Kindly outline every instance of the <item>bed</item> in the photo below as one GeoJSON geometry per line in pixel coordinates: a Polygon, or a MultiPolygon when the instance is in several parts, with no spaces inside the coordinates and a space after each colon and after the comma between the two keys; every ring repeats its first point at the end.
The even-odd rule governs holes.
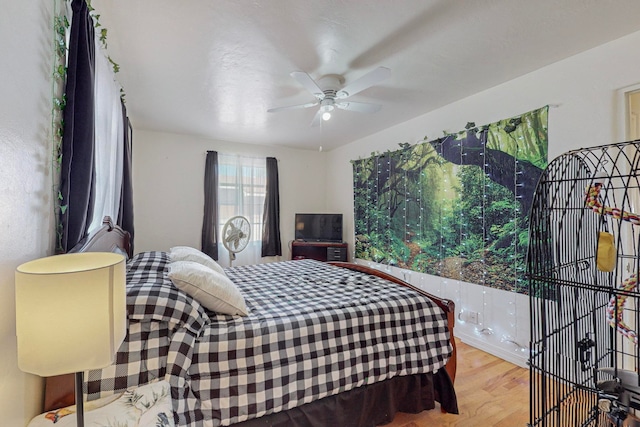
{"type": "MultiPolygon", "coordinates": [[[[226,274],[243,294],[248,311],[248,316],[234,316],[212,312],[174,285],[167,275],[170,258],[168,252],[152,251],[131,255],[127,234],[106,219],[103,227],[76,247],[73,251],[118,251],[128,255],[127,272],[128,333],[113,366],[86,374],[85,392],[88,401],[165,378],[170,384],[176,424],[182,426],[375,426],[391,421],[396,412],[416,412],[435,408],[438,401],[443,412],[458,413],[454,387],[456,358],[453,331],[453,303],[430,295],[394,277],[362,265],[347,263],[323,263],[312,260],[286,261],[225,269],[226,274]]],[[[63,406],[73,400],[73,383],[66,376],[47,380],[45,410],[63,406]]]]}

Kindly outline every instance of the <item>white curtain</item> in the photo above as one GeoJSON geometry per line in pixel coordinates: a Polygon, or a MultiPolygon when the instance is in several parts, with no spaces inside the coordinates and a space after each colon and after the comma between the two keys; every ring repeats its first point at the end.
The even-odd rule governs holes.
{"type": "MultiPolygon", "coordinates": [[[[236,254],[236,258],[233,262],[233,266],[260,263],[261,257],[262,219],[266,189],[266,158],[253,158],[219,153],[218,158],[219,177],[218,186],[219,234],[222,241],[222,229],[227,221],[234,216],[245,216],[251,225],[251,240],[244,250],[236,254]]],[[[229,266],[230,261],[229,252],[220,242],[219,247],[219,261],[222,266],[229,266]]]]}
{"type": "Polygon", "coordinates": [[[99,41],[96,37],[95,58],[95,154],[96,188],[93,217],[89,228],[90,232],[101,226],[104,216],[109,215],[116,224],[119,210],[122,185],[123,168],[124,130],[122,108],[120,97],[121,88],[115,78],[115,73],[99,41]]]}

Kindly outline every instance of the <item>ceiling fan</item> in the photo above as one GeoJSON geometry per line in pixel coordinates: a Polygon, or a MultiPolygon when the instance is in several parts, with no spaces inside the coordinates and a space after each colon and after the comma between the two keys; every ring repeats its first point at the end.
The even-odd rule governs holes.
{"type": "Polygon", "coordinates": [[[296,71],[289,74],[317,98],[312,102],[296,105],[272,108],[267,112],[276,112],[288,110],[308,108],[320,106],[310,126],[318,126],[322,120],[329,120],[335,108],[365,113],[372,113],[380,110],[381,105],[368,103],[349,101],[348,98],[382,81],[390,76],[391,70],[385,67],[379,67],[343,87],[344,77],[334,74],[325,75],[316,82],[306,72],[296,71]]]}

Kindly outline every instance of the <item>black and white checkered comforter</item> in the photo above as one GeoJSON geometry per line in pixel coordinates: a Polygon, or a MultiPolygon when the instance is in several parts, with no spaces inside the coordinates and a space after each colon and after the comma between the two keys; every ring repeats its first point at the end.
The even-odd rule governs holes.
{"type": "Polygon", "coordinates": [[[113,367],[89,373],[88,396],[94,398],[166,376],[171,384],[178,426],[227,425],[271,413],[289,409],[317,399],[395,376],[437,371],[444,366],[451,353],[445,313],[430,300],[411,290],[378,278],[311,260],[290,261],[231,268],[226,272],[244,294],[250,313],[246,318],[210,313],[198,303],[172,285],[166,274],[167,254],[160,252],[147,252],[136,255],[129,263],[128,284],[129,333],[117,356],[119,360],[113,367]]]}

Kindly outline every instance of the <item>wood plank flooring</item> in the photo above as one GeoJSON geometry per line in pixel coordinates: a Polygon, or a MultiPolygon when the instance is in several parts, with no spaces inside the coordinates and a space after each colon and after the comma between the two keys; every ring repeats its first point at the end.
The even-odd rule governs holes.
{"type": "Polygon", "coordinates": [[[433,410],[415,414],[398,413],[392,422],[384,427],[412,427],[457,426],[472,427],[476,426],[513,427],[525,427],[529,420],[529,370],[510,363],[463,343],[457,340],[458,364],[455,385],[460,415],[443,414],[438,406],[433,410]]]}

